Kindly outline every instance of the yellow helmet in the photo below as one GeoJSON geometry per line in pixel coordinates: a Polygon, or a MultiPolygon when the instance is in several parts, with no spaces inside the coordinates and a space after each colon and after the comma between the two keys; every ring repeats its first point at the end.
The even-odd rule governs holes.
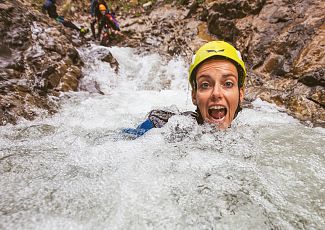
{"type": "Polygon", "coordinates": [[[104,4],[100,4],[99,6],[99,10],[102,11],[106,11],[106,8],[104,4]]]}
{"type": "Polygon", "coordinates": [[[195,88],[195,73],[198,66],[204,61],[212,57],[223,57],[230,60],[236,65],[238,73],[238,79],[240,87],[244,86],[246,76],[246,72],[245,65],[241,57],[240,52],[233,47],[233,46],[226,42],[222,41],[211,41],[201,46],[192,59],[192,62],[189,69],[189,81],[192,87],[195,88]]]}

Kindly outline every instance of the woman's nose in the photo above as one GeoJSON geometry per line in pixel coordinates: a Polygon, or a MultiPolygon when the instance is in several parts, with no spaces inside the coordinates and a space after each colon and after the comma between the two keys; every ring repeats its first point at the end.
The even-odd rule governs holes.
{"type": "Polygon", "coordinates": [[[212,95],[211,93],[212,98],[217,99],[221,98],[222,94],[222,89],[221,85],[216,83],[213,88],[212,91],[212,95]]]}

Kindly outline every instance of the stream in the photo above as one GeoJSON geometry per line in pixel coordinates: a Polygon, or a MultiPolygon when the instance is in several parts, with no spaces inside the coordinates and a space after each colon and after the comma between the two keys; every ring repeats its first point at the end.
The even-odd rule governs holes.
{"type": "Polygon", "coordinates": [[[151,130],[136,140],[120,132],[124,128],[134,128],[145,119],[146,114],[153,109],[168,109],[174,111],[186,111],[195,109],[191,102],[190,89],[187,80],[187,64],[180,56],[167,60],[157,54],[139,54],[130,48],[92,46],[79,50],[85,64],[83,71],[84,77],[80,85],[80,91],[61,94],[59,112],[52,116],[45,116],[32,121],[21,120],[18,124],[0,127],[0,229],[194,229],[325,229],[325,157],[324,153],[325,129],[308,127],[286,114],[281,108],[258,99],[252,103],[252,107],[243,109],[230,129],[223,131],[216,131],[208,125],[198,126],[189,117],[175,116],[162,128],[151,130]],[[100,60],[110,52],[120,64],[118,72],[106,62],[100,60]]]}

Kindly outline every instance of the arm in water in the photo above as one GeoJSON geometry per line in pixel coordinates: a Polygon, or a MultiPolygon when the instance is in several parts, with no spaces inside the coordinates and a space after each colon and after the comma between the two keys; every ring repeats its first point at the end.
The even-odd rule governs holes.
{"type": "Polygon", "coordinates": [[[152,110],[148,115],[146,120],[139,125],[135,129],[133,128],[127,128],[122,130],[122,133],[131,135],[132,136],[136,138],[137,137],[141,136],[151,129],[154,128],[160,128],[164,126],[168,121],[171,116],[175,115],[175,113],[167,111],[159,110],[152,110]]]}
{"type": "Polygon", "coordinates": [[[153,123],[149,120],[151,119],[146,119],[144,122],[137,126],[139,127],[135,128],[128,128],[122,129],[122,133],[125,134],[127,134],[136,138],[137,137],[141,136],[148,131],[154,127],[153,123]]]}
{"type": "MultiPolygon", "coordinates": [[[[168,111],[162,110],[152,110],[149,114],[146,120],[139,125],[135,128],[130,128],[122,129],[122,133],[130,135],[136,138],[141,136],[153,128],[160,128],[164,126],[172,116],[177,115],[176,113],[168,111]]],[[[198,120],[197,117],[197,113],[190,111],[186,111],[188,112],[179,113],[178,115],[190,116],[196,120],[198,120]]]]}

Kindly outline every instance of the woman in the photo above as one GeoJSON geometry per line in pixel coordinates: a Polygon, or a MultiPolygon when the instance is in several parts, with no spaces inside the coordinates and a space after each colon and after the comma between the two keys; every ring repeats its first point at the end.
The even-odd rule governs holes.
{"type": "MultiPolygon", "coordinates": [[[[192,90],[192,103],[197,106],[196,112],[186,112],[179,114],[193,117],[199,124],[208,123],[215,125],[216,129],[224,130],[229,127],[234,119],[241,110],[240,105],[244,97],[244,84],[246,76],[246,71],[244,63],[239,52],[233,46],[226,42],[222,41],[213,41],[203,45],[196,53],[193,57],[189,70],[189,80],[192,90]]],[[[135,129],[124,129],[123,132],[131,135],[140,136],[152,128],[159,128],[166,124],[175,113],[159,110],[152,110],[149,114],[147,119],[135,129]]]]}

